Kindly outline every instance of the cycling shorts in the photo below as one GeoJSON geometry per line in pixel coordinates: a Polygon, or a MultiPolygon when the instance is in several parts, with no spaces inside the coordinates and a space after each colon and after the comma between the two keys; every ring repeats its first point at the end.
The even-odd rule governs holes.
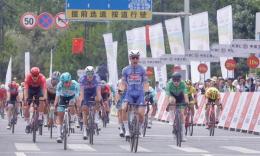
{"type": "Polygon", "coordinates": [[[31,99],[36,98],[35,99],[37,103],[35,104],[39,104],[39,101],[38,101],[40,97],[43,97],[43,95],[41,87],[29,87],[28,92],[28,99],[30,99],[28,102],[28,105],[30,105],[32,101],[31,99]]]}
{"type": "Polygon", "coordinates": [[[60,96],[60,98],[59,103],[57,108],[57,112],[65,112],[65,107],[66,109],[68,105],[71,104],[75,104],[75,98],[74,100],[75,94],[74,96],[64,97],[65,96],[60,96]]]}
{"type": "Polygon", "coordinates": [[[96,86],[95,88],[87,89],[84,90],[84,102],[81,104],[86,106],[89,107],[91,103],[89,102],[94,101],[95,101],[96,93],[96,86]]]}
{"type": "Polygon", "coordinates": [[[110,95],[109,93],[103,93],[101,94],[103,101],[107,101],[110,95]]]}
{"type": "Polygon", "coordinates": [[[50,102],[55,100],[56,94],[54,93],[55,94],[48,92],[47,93],[47,100],[50,102]]]}
{"type": "Polygon", "coordinates": [[[142,90],[138,91],[127,91],[126,94],[124,101],[129,103],[130,104],[142,106],[145,106],[144,99],[144,91],[142,90]]]}
{"type": "Polygon", "coordinates": [[[16,104],[18,94],[13,94],[15,95],[10,95],[10,102],[9,100],[8,104],[12,104],[15,105],[15,102],[16,104]]]}

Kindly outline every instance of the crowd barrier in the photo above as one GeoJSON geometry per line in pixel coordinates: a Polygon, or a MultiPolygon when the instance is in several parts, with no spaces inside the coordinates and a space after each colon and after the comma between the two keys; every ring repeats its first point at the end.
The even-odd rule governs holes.
{"type": "MultiPolygon", "coordinates": [[[[218,127],[226,129],[246,132],[260,134],[260,92],[232,92],[228,93],[221,93],[221,101],[223,108],[219,121],[218,127]]],[[[169,121],[169,113],[165,110],[168,103],[165,93],[166,92],[162,92],[158,97],[158,111],[155,118],[161,121],[169,121]]],[[[199,108],[195,111],[194,120],[194,124],[199,125],[205,125],[205,108],[206,100],[203,95],[198,95],[198,102],[199,108]]]]}

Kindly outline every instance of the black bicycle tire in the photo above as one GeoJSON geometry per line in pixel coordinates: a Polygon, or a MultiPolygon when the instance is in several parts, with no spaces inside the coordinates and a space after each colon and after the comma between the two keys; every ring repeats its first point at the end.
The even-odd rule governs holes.
{"type": "Polygon", "coordinates": [[[148,114],[146,114],[145,117],[144,125],[142,126],[144,126],[143,129],[143,136],[144,138],[146,133],[148,122],[148,114]]]}
{"type": "Polygon", "coordinates": [[[33,141],[35,144],[36,140],[36,130],[37,116],[37,112],[34,112],[33,115],[33,119],[32,117],[33,121],[32,125],[33,137],[33,141]],[[36,113],[36,114],[35,115],[35,113],[36,113]]]}
{"type": "Polygon", "coordinates": [[[93,140],[94,134],[94,121],[93,112],[90,112],[89,119],[89,142],[92,146],[93,144],[93,142],[94,138],[93,140]]]}
{"type": "Polygon", "coordinates": [[[41,135],[42,137],[43,127],[41,124],[39,127],[39,135],[41,135]]]}
{"type": "MultiPolygon", "coordinates": [[[[11,124],[11,128],[12,128],[12,134],[14,134],[15,124],[14,123],[11,124]]],[[[14,122],[14,121],[13,121],[14,122]]]]}
{"type": "Polygon", "coordinates": [[[194,135],[193,134],[193,130],[194,126],[193,121],[193,116],[191,114],[190,118],[191,116],[191,122],[189,126],[190,128],[190,136],[194,135]]]}
{"type": "Polygon", "coordinates": [[[135,148],[134,152],[136,153],[138,149],[138,145],[139,135],[135,135],[135,148]]]}
{"type": "Polygon", "coordinates": [[[182,140],[181,135],[182,132],[181,127],[180,114],[178,110],[176,113],[176,118],[175,116],[176,122],[176,128],[177,126],[176,131],[176,136],[177,146],[181,147],[181,138],[182,140]]]}
{"type": "Polygon", "coordinates": [[[136,154],[138,147],[139,133],[139,123],[136,117],[135,118],[135,122],[136,120],[135,125],[135,131],[134,138],[135,136],[134,145],[134,151],[136,154]]]}
{"type": "Polygon", "coordinates": [[[53,134],[53,124],[51,122],[50,127],[50,136],[51,140],[53,136],[52,132],[53,134]]]}
{"type": "Polygon", "coordinates": [[[67,150],[67,135],[68,131],[67,133],[68,129],[67,124],[65,120],[65,123],[63,127],[63,136],[64,146],[64,150],[67,150]]]}

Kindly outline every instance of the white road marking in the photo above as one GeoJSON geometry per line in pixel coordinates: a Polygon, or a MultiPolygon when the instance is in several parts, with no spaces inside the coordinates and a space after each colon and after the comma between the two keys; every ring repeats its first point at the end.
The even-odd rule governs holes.
{"type": "Polygon", "coordinates": [[[25,156],[27,155],[23,152],[15,152],[15,155],[18,156],[25,156]]]}
{"type": "Polygon", "coordinates": [[[68,144],[68,148],[73,150],[76,151],[88,151],[95,152],[96,150],[88,145],[84,144],[68,144]]]}
{"type": "Polygon", "coordinates": [[[260,154],[260,151],[255,150],[242,147],[236,146],[221,146],[221,148],[223,148],[234,151],[240,152],[246,154],[260,154]]]}
{"type": "Polygon", "coordinates": [[[40,151],[40,150],[36,144],[32,143],[15,143],[15,146],[18,151],[40,151]]]}
{"type": "Polygon", "coordinates": [[[167,145],[170,147],[174,149],[180,150],[185,152],[192,153],[208,153],[208,151],[197,148],[191,147],[178,147],[175,145],[167,145]]]}
{"type": "MultiPolygon", "coordinates": [[[[137,151],[140,152],[152,152],[152,151],[147,149],[140,146],[139,145],[137,151]]],[[[130,145],[120,145],[119,147],[127,151],[130,151],[130,145]]]]}

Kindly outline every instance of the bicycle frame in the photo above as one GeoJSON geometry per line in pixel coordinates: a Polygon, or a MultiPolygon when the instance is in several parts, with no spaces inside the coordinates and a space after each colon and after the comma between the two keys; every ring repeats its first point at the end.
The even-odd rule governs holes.
{"type": "Polygon", "coordinates": [[[95,132],[96,129],[97,135],[99,134],[96,123],[94,122],[95,116],[95,108],[94,108],[96,104],[95,101],[89,101],[90,105],[89,109],[88,120],[87,124],[88,130],[87,130],[89,138],[89,143],[93,145],[93,140],[95,132]]]}

